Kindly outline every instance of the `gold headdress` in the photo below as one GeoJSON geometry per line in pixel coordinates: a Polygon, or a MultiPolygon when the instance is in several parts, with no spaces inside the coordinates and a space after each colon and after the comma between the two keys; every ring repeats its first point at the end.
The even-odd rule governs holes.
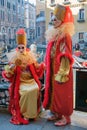
{"type": "Polygon", "coordinates": [[[74,23],[74,19],[72,13],[72,12],[69,6],[64,6],[57,4],[55,8],[53,14],[54,12],[54,17],[55,15],[57,19],[63,21],[61,22],[65,23],[69,22],[74,23]]]}
{"type": "Polygon", "coordinates": [[[24,29],[23,28],[19,29],[16,33],[16,38],[17,44],[21,44],[26,45],[27,42],[26,37],[26,33],[24,29]]]}
{"type": "Polygon", "coordinates": [[[57,19],[63,21],[65,16],[66,8],[63,6],[58,4],[58,6],[57,4],[54,10],[54,12],[53,12],[57,19]]]}

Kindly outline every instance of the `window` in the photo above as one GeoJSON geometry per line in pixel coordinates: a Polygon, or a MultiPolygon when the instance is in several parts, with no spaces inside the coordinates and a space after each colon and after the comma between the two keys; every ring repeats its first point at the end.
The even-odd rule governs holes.
{"type": "Polygon", "coordinates": [[[7,8],[10,9],[10,2],[7,2],[7,8]]]}
{"type": "Polygon", "coordinates": [[[13,10],[16,11],[16,7],[13,3],[13,10]]]}
{"type": "Polygon", "coordinates": [[[79,35],[79,41],[83,41],[84,36],[84,32],[80,32],[79,35]]]}
{"type": "Polygon", "coordinates": [[[21,23],[21,18],[18,18],[18,23],[21,23]]]}
{"type": "Polygon", "coordinates": [[[1,0],[0,2],[1,6],[4,6],[4,0],[1,0]]]}
{"type": "Polygon", "coordinates": [[[0,16],[2,21],[6,20],[5,19],[5,16],[4,11],[1,10],[1,16],[0,16]]]}
{"type": "Polygon", "coordinates": [[[18,0],[18,3],[20,3],[20,0],[18,0]]]}
{"type": "Polygon", "coordinates": [[[84,9],[80,9],[79,12],[79,20],[84,20],[84,9]]]}
{"type": "Polygon", "coordinates": [[[16,23],[17,19],[16,21],[16,15],[13,14],[13,23],[16,23]]]}
{"type": "Polygon", "coordinates": [[[19,9],[17,11],[19,15],[20,12],[20,8],[19,5],[17,9],[19,9]]]}
{"type": "Polygon", "coordinates": [[[51,0],[51,4],[54,4],[55,2],[55,0],[51,0]]]}
{"type": "Polygon", "coordinates": [[[38,27],[38,36],[40,36],[40,27],[38,27]]]}
{"type": "Polygon", "coordinates": [[[64,2],[62,3],[66,4],[70,4],[70,1],[68,0],[64,0],[64,2]]]}
{"type": "Polygon", "coordinates": [[[22,0],[22,6],[24,3],[24,1],[22,0]]]}
{"type": "Polygon", "coordinates": [[[2,28],[2,33],[5,33],[5,28],[2,28]]]}
{"type": "Polygon", "coordinates": [[[8,13],[8,22],[11,22],[11,15],[12,14],[8,13]]]}

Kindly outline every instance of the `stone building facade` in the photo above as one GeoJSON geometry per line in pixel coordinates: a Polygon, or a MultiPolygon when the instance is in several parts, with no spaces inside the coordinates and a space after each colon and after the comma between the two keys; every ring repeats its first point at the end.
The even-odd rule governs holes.
{"type": "Polygon", "coordinates": [[[21,27],[25,27],[24,20],[24,0],[0,0],[0,39],[3,43],[4,41],[5,46],[9,49],[13,47],[14,45],[15,47],[15,41],[16,43],[15,39],[16,41],[15,36],[16,30],[21,27]]]}

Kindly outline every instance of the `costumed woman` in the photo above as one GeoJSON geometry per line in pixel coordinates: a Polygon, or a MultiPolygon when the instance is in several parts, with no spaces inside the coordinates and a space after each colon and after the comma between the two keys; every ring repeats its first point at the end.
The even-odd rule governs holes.
{"type": "Polygon", "coordinates": [[[73,79],[72,66],[73,62],[72,51],[72,41],[71,37],[74,33],[74,22],[71,10],[70,9],[68,6],[63,6],[58,4],[55,8],[53,14],[54,14],[52,18],[53,27],[49,28],[46,32],[46,36],[48,43],[47,49],[46,52],[46,60],[45,58],[46,66],[46,76],[45,89],[45,93],[44,97],[43,106],[45,109],[50,109],[50,110],[53,115],[48,117],[49,122],[50,121],[54,121],[55,119],[55,125],[57,126],[61,126],[69,124],[71,121],[70,117],[73,111],[73,79]]]}
{"type": "Polygon", "coordinates": [[[36,60],[33,56],[29,49],[26,48],[27,42],[26,33],[24,29],[22,28],[16,32],[16,37],[18,46],[12,56],[10,53],[10,58],[8,59],[9,61],[9,65],[6,66],[4,71],[2,73],[4,78],[8,79],[10,82],[9,92],[10,96],[9,110],[12,115],[10,122],[14,124],[29,124],[29,119],[35,119],[37,116],[40,109],[40,90],[41,84],[39,80],[39,78],[43,75],[44,69],[44,63],[38,64],[36,60]]]}

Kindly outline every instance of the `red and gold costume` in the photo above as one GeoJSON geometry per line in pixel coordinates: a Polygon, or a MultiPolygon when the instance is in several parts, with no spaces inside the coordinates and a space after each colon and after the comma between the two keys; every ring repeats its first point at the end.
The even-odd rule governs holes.
{"type": "Polygon", "coordinates": [[[49,109],[52,111],[50,112],[56,113],[60,116],[64,115],[65,116],[69,116],[72,114],[73,110],[73,79],[72,66],[73,62],[72,53],[72,42],[71,37],[74,31],[73,19],[71,11],[69,8],[70,7],[65,7],[65,13],[62,8],[61,10],[58,6],[58,10],[57,7],[54,11],[54,15],[59,19],[62,20],[62,24],[52,32],[52,35],[54,31],[55,33],[53,38],[53,34],[51,39],[51,35],[51,31],[50,33],[51,28],[49,31],[47,31],[46,35],[50,36],[50,39],[48,36],[49,41],[46,52],[46,78],[45,93],[44,97],[43,106],[45,109],[49,109]],[[62,10],[62,14],[61,12],[62,10]]]}
{"type": "MultiPolygon", "coordinates": [[[[44,68],[44,67],[43,63],[39,64],[37,63],[35,59],[32,55],[29,49],[27,49],[23,52],[25,53],[19,53],[18,49],[17,48],[15,53],[9,62],[9,65],[5,67],[5,71],[3,72],[3,76],[10,81],[9,93],[10,95],[9,111],[11,112],[12,116],[10,122],[14,124],[27,124],[30,122],[25,119],[25,118],[30,119],[30,118],[32,119],[36,118],[38,113],[40,109],[40,89],[41,85],[39,79],[43,74],[44,68]],[[10,67],[13,65],[15,67],[10,67]]],[[[19,29],[17,33],[17,43],[20,44],[26,44],[26,37],[24,29],[19,29]]]]}

